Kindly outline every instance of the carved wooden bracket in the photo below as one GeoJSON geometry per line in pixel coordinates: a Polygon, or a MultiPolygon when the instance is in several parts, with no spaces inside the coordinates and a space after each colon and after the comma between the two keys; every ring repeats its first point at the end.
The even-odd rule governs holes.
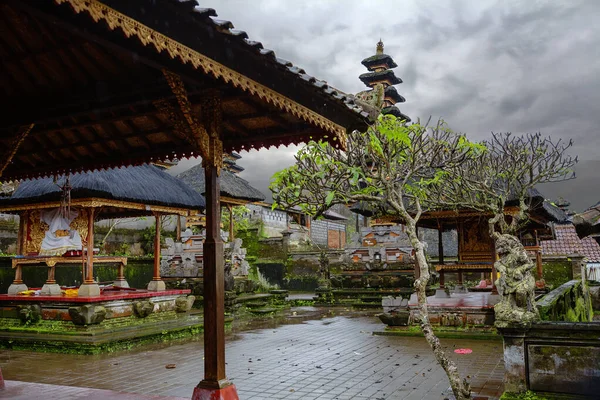
{"type": "Polygon", "coordinates": [[[33,128],[35,124],[29,124],[31,125],[21,127],[15,138],[4,154],[0,158],[0,178],[4,171],[11,162],[17,152],[19,148],[30,132],[33,128]]]}
{"type": "Polygon", "coordinates": [[[200,119],[196,117],[193,112],[192,105],[188,98],[184,83],[178,75],[163,68],[162,72],[177,101],[177,108],[170,101],[163,99],[154,102],[155,107],[167,115],[174,124],[176,133],[193,146],[196,151],[202,156],[204,168],[216,167],[219,175],[222,167],[223,145],[221,138],[222,124],[222,104],[220,94],[217,90],[208,90],[203,97],[200,119]]]}

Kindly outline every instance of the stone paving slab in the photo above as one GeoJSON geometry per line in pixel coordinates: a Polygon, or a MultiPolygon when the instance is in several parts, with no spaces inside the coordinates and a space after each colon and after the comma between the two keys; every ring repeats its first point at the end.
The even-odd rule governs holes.
{"type": "Polygon", "coordinates": [[[0,391],[0,398],[16,400],[30,400],[34,399],[55,400],[72,400],[76,399],[97,400],[187,400],[187,398],[173,397],[164,397],[138,394],[128,393],[122,393],[110,390],[95,389],[67,386],[45,384],[15,381],[5,381],[6,386],[4,390],[0,391]]]}
{"type": "MultiPolygon", "coordinates": [[[[241,399],[374,399],[440,400],[450,397],[448,381],[442,369],[438,366],[428,345],[423,337],[402,337],[372,336],[371,331],[381,330],[382,325],[375,316],[360,316],[350,312],[343,315],[244,332],[229,335],[226,349],[228,377],[236,384],[241,399]]],[[[203,368],[201,336],[194,340],[147,346],[142,349],[104,355],[91,356],[0,350],[0,363],[5,379],[112,390],[122,392],[190,398],[194,387],[201,380],[203,368]],[[175,364],[177,368],[167,369],[166,364],[175,364]]],[[[474,395],[497,399],[502,392],[503,365],[501,341],[453,339],[440,339],[453,359],[457,361],[461,373],[470,379],[474,395]],[[472,348],[472,354],[459,355],[454,353],[453,348],[472,348]]]]}

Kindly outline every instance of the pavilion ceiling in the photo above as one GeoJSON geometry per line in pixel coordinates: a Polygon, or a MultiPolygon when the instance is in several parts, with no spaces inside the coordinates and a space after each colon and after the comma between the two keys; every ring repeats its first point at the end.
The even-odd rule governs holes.
{"type": "Polygon", "coordinates": [[[327,136],[330,140],[343,139],[346,129],[364,129],[371,116],[350,98],[287,62],[276,58],[273,52],[248,39],[246,33],[233,30],[231,23],[214,19],[214,10],[195,8],[195,1],[144,1],[44,0],[4,1],[0,6],[0,43],[2,94],[5,101],[4,116],[0,126],[0,180],[29,178],[73,171],[87,170],[199,155],[188,139],[190,134],[181,123],[186,111],[195,116],[201,114],[202,102],[208,91],[219,93],[222,107],[222,132],[225,151],[285,145],[327,136]],[[182,88],[189,101],[189,110],[179,110],[178,93],[165,77],[165,70],[181,78],[182,88]]]}

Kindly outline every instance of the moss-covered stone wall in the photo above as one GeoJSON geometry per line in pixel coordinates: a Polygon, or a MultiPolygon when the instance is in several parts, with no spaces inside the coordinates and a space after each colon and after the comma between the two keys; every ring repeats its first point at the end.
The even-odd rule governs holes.
{"type": "MultiPolygon", "coordinates": [[[[546,286],[551,290],[558,287],[572,279],[572,265],[571,260],[566,257],[562,258],[551,258],[543,260],[543,277],[546,283],[546,286]]],[[[536,280],[541,277],[536,276],[536,280]]]]}
{"type": "Polygon", "coordinates": [[[580,280],[572,280],[560,286],[549,293],[536,303],[540,312],[540,316],[543,321],[589,322],[593,320],[593,309],[591,296],[587,285],[580,280]]]}

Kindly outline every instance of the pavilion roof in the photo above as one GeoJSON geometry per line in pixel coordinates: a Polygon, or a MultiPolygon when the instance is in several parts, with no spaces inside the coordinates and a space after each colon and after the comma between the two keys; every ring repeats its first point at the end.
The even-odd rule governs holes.
{"type": "Polygon", "coordinates": [[[200,115],[208,93],[218,93],[221,103],[224,151],[285,145],[326,137],[333,144],[345,143],[345,131],[355,129],[364,130],[377,114],[370,108],[285,60],[279,58],[259,42],[250,40],[245,32],[233,29],[231,22],[217,19],[215,10],[198,8],[196,1],[156,0],[103,0],[60,0],[48,1],[24,0],[3,2],[0,6],[4,45],[0,50],[3,63],[1,74],[5,116],[0,126],[0,179],[4,181],[125,165],[137,165],[148,161],[197,156],[198,150],[191,146],[194,133],[183,123],[200,115]]]}
{"type": "Polygon", "coordinates": [[[600,233],[600,201],[598,203],[590,207],[582,213],[576,214],[573,218],[573,222],[577,231],[577,234],[582,238],[589,235],[596,235],[600,233]]]}
{"type": "MultiPolygon", "coordinates": [[[[536,189],[529,190],[529,199],[532,204],[531,214],[537,219],[541,220],[545,223],[552,222],[564,223],[568,221],[568,217],[564,211],[545,199],[543,195],[536,189]]],[[[444,219],[455,220],[456,218],[469,217],[486,214],[475,210],[465,209],[461,210],[443,210],[427,211],[423,213],[419,222],[420,226],[435,227],[435,220],[440,219],[444,219]]],[[[368,217],[373,217],[389,215],[389,211],[378,209],[375,205],[362,201],[354,204],[350,208],[352,212],[368,217]]],[[[514,199],[509,199],[506,203],[506,207],[518,207],[518,202],[514,199]]],[[[450,228],[453,224],[445,224],[446,228],[450,228]]]]}
{"type": "MultiPolygon", "coordinates": [[[[81,205],[100,206],[112,216],[116,214],[123,216],[135,216],[143,214],[151,214],[154,205],[168,208],[187,209],[201,211],[205,206],[205,201],[202,196],[184,182],[170,175],[161,168],[148,164],[144,165],[72,174],[69,179],[71,200],[74,205],[81,205]],[[137,207],[128,203],[140,204],[144,207],[137,207]]],[[[67,182],[65,176],[61,176],[56,182],[51,178],[40,178],[21,182],[11,196],[6,198],[0,198],[0,211],[9,211],[32,205],[51,206],[60,202],[62,193],[61,187],[67,182]]]]}
{"type": "MultiPolygon", "coordinates": [[[[257,189],[251,186],[247,181],[233,173],[222,169],[220,179],[220,194],[223,202],[244,204],[249,202],[264,201],[265,195],[257,189]]],[[[197,193],[204,194],[205,190],[205,175],[204,170],[200,164],[199,164],[177,175],[177,178],[194,189],[197,193]]]]}

